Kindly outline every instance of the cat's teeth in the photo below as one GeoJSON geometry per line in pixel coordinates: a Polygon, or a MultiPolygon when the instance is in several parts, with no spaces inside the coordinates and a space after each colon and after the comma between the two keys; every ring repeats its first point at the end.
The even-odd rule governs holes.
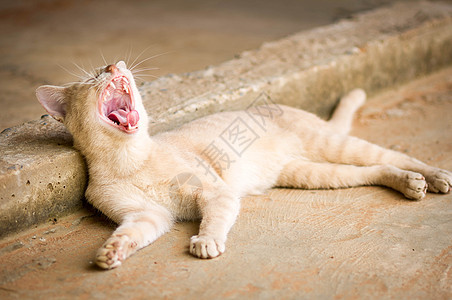
{"type": "Polygon", "coordinates": [[[116,87],[114,83],[113,82],[112,80],[109,85],[114,89],[116,89],[116,87]]]}
{"type": "MultiPolygon", "coordinates": [[[[106,91],[106,96],[109,97],[110,95],[110,93],[107,89],[106,91]]],[[[106,100],[106,99],[105,98],[105,100],[106,100]]]]}
{"type": "Polygon", "coordinates": [[[126,84],[125,86],[124,84],[123,89],[126,93],[129,93],[129,90],[126,84]]]}
{"type": "Polygon", "coordinates": [[[129,83],[129,82],[127,78],[125,77],[123,77],[123,79],[128,85],[129,83]]]}

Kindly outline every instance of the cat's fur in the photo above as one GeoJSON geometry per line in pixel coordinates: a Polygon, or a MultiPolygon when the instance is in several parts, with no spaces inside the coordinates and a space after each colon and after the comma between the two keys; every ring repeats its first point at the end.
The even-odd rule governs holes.
{"type": "Polygon", "coordinates": [[[89,183],[86,193],[87,200],[119,225],[112,235],[97,252],[96,261],[101,268],[109,269],[117,267],[129,256],[139,249],[148,245],[170,229],[176,220],[202,219],[198,235],[190,239],[190,253],[201,258],[215,258],[225,251],[226,238],[239,212],[241,196],[260,193],[273,186],[315,189],[351,187],[365,185],[382,185],[398,190],[410,199],[422,199],[427,191],[449,193],[452,182],[452,173],[429,166],[404,154],[382,148],[357,138],[348,136],[353,114],[365,100],[365,92],[356,89],[343,98],[330,121],[324,121],[310,113],[286,106],[253,107],[245,111],[219,113],[199,119],[170,132],[162,133],[151,137],[148,133],[148,118],[132,75],[123,61],[101,69],[98,75],[83,82],[65,87],[43,86],[37,89],[37,97],[49,113],[67,126],[74,139],[74,146],[85,156],[89,169],[89,183]],[[110,110],[121,117],[109,117],[110,110]],[[122,104],[123,110],[115,112],[122,104]]]}

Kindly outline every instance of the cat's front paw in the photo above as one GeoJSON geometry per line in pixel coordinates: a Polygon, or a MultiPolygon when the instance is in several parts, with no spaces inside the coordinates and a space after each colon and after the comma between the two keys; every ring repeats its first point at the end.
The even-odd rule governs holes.
{"type": "Polygon", "coordinates": [[[206,236],[200,236],[196,235],[191,238],[190,243],[190,253],[195,256],[201,258],[214,258],[224,253],[225,249],[225,243],[219,240],[206,236]]]}
{"type": "Polygon", "coordinates": [[[431,174],[426,175],[426,178],[429,185],[428,189],[430,192],[439,193],[447,193],[451,191],[452,183],[452,173],[448,171],[440,169],[435,169],[435,170],[430,173],[431,174]]]}
{"type": "Polygon", "coordinates": [[[136,243],[131,242],[130,238],[126,235],[119,236],[113,236],[107,240],[104,244],[98,251],[96,257],[96,264],[100,267],[104,269],[112,269],[117,267],[121,265],[124,260],[130,255],[134,248],[136,248],[136,243]]]}

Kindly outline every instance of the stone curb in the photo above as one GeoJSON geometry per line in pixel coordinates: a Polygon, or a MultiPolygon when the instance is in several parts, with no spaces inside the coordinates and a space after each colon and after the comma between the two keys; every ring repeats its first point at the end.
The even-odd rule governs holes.
{"type": "MultiPolygon", "coordinates": [[[[351,19],[327,26],[296,34],[280,40],[264,44],[260,49],[243,53],[235,59],[201,71],[178,75],[169,75],[152,82],[143,83],[140,87],[144,102],[152,121],[150,132],[155,133],[173,128],[189,121],[218,111],[242,109],[250,105],[264,91],[275,102],[298,107],[314,112],[324,117],[328,116],[340,95],[356,87],[361,87],[371,94],[431,72],[452,63],[452,5],[436,2],[419,2],[415,3],[402,3],[358,15],[351,19]]],[[[80,154],[71,147],[71,138],[63,126],[45,115],[41,120],[32,121],[3,131],[0,135],[0,237],[21,229],[73,212],[81,207],[87,179],[86,167],[80,154]]]]}

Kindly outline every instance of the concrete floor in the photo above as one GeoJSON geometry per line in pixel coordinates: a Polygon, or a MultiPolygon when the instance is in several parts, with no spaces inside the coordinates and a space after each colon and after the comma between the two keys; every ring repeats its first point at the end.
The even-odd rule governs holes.
{"type": "MultiPolygon", "coordinates": [[[[217,298],[288,299],[340,298],[451,299],[452,292],[452,194],[444,195],[429,194],[421,201],[409,201],[397,192],[382,187],[363,187],[337,190],[305,190],[273,189],[263,196],[244,198],[241,213],[229,236],[226,252],[221,257],[211,260],[200,260],[188,255],[188,239],[197,232],[198,223],[181,223],[176,225],[171,232],[128,259],[122,267],[111,271],[102,271],[93,265],[94,254],[114,229],[115,225],[89,208],[72,215],[7,238],[0,242],[0,299],[48,298],[63,299],[101,299],[112,298],[145,299],[158,298],[181,299],[217,298]]],[[[373,98],[359,111],[353,134],[384,146],[408,153],[432,165],[452,170],[452,67],[396,89],[389,90],[373,98]]]]}

